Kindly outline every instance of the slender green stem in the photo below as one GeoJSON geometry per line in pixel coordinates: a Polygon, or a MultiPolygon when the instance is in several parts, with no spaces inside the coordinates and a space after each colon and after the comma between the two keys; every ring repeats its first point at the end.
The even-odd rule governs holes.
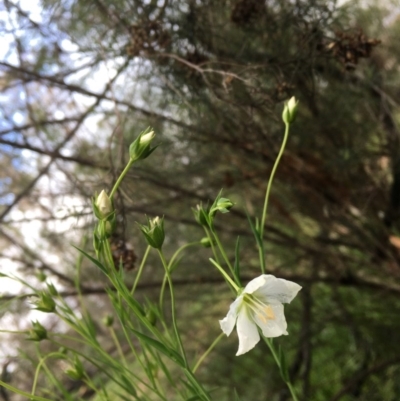
{"type": "MultiPolygon", "coordinates": [[[[262,216],[259,229],[259,233],[262,243],[263,241],[263,236],[265,223],[267,215],[267,211],[269,198],[273,180],[286,145],[289,133],[290,124],[285,123],[285,128],[284,137],[278,154],[272,169],[270,177],[267,185],[264,203],[263,209],[262,216]]],[[[263,246],[259,248],[260,264],[263,275],[265,272],[265,261],[264,248],[263,246]]]]}
{"type": "Polygon", "coordinates": [[[198,360],[193,368],[192,372],[195,373],[198,368],[204,360],[218,343],[223,337],[226,334],[222,332],[213,342],[210,346],[203,354],[198,360]]]}
{"type": "Polygon", "coordinates": [[[224,269],[215,261],[211,258],[209,259],[211,262],[219,270],[226,280],[236,292],[236,294],[239,290],[239,288],[237,284],[232,280],[224,269]]]}
{"type": "Polygon", "coordinates": [[[220,243],[219,237],[215,231],[211,226],[210,229],[217,244],[219,250],[225,262],[229,268],[232,274],[233,275],[234,275],[234,271],[232,266],[229,260],[221,242],[220,243]]]}
{"type": "Polygon", "coordinates": [[[209,231],[205,226],[204,228],[205,232],[210,242],[212,250],[214,257],[218,264],[220,264],[219,257],[219,256],[216,251],[214,241],[212,236],[209,231]]]}
{"type": "Polygon", "coordinates": [[[177,342],[182,356],[185,362],[185,365],[188,366],[188,364],[185,352],[183,345],[177,325],[176,321],[175,300],[175,296],[173,287],[173,283],[171,277],[168,264],[161,250],[159,248],[158,252],[165,270],[167,277],[168,283],[170,288],[171,306],[171,310],[172,322],[177,342]]]}
{"type": "Polygon", "coordinates": [[[113,328],[114,327],[109,327],[111,336],[112,337],[116,347],[119,355],[122,361],[126,366],[127,364],[127,363],[123,352],[119,341],[113,328]]]}
{"type": "Polygon", "coordinates": [[[65,358],[65,355],[59,352],[53,352],[49,354],[48,354],[40,359],[40,360],[36,368],[33,383],[31,393],[31,395],[35,395],[38,378],[42,365],[44,366],[46,359],[53,357],[58,357],[62,359],[65,358]]]}
{"type": "MultiPolygon", "coordinates": [[[[279,369],[281,369],[281,363],[279,359],[279,357],[273,344],[270,338],[267,338],[263,337],[264,340],[268,346],[279,369]]],[[[294,401],[298,401],[298,399],[293,386],[290,380],[290,377],[286,380],[288,381],[284,380],[291,394],[294,401]]]]}
{"type": "MultiPolygon", "coordinates": [[[[78,298],[80,306],[83,312],[86,313],[86,308],[84,303],[82,294],[80,277],[81,275],[81,269],[84,255],[80,252],[79,251],[76,266],[76,274],[74,280],[74,284],[78,294],[78,298]]],[[[83,243],[82,244],[81,249],[85,249],[85,246],[87,242],[87,237],[86,235],[83,239],[83,243]]]]}
{"type": "Polygon", "coordinates": [[[152,247],[148,246],[147,247],[137,274],[131,291],[131,293],[132,297],[134,293],[142,274],[145,264],[147,260],[148,255],[151,248],[152,247]]]}
{"type": "MultiPolygon", "coordinates": [[[[171,274],[173,270],[172,268],[176,259],[181,252],[187,248],[191,246],[198,245],[201,243],[197,241],[196,242],[188,243],[180,247],[174,254],[171,258],[168,264],[168,270],[170,274],[171,274]]],[[[167,276],[165,272],[160,292],[159,301],[159,305],[160,311],[162,314],[163,306],[163,302],[166,284],[167,282],[167,276]]]]}
{"type": "Polygon", "coordinates": [[[134,162],[134,160],[130,159],[126,166],[115,183],[109,195],[109,198],[112,199],[119,186],[127,173],[133,164],[134,162]]]}

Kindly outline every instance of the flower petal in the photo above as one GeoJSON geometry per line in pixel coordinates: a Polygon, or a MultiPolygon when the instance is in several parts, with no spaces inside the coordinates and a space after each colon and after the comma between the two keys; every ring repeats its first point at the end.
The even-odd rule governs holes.
{"type": "Polygon", "coordinates": [[[287,330],[287,325],[286,320],[284,314],[284,309],[283,304],[279,303],[277,304],[273,304],[268,306],[270,309],[268,313],[268,318],[265,317],[266,315],[252,313],[252,317],[254,321],[261,329],[264,336],[268,338],[272,337],[276,337],[288,334],[287,330]]]}
{"type": "Polygon", "coordinates": [[[240,312],[237,319],[237,329],[239,340],[239,348],[236,354],[237,356],[245,353],[252,349],[260,340],[260,336],[258,332],[257,326],[251,318],[249,313],[246,307],[243,307],[240,312]]]}
{"type": "Polygon", "coordinates": [[[244,293],[251,294],[258,290],[259,288],[264,286],[266,281],[266,278],[269,276],[273,277],[275,276],[267,275],[263,274],[255,278],[248,283],[245,288],[243,292],[244,293]]]}
{"type": "Polygon", "coordinates": [[[298,293],[302,287],[294,282],[283,279],[279,279],[272,275],[262,275],[264,281],[263,285],[258,287],[253,293],[254,297],[261,299],[265,302],[270,304],[285,303],[290,303],[298,293]]]}
{"type": "Polygon", "coordinates": [[[240,306],[242,305],[243,300],[243,296],[241,295],[231,304],[227,316],[223,319],[219,321],[222,331],[228,336],[230,335],[236,323],[240,306]]]}

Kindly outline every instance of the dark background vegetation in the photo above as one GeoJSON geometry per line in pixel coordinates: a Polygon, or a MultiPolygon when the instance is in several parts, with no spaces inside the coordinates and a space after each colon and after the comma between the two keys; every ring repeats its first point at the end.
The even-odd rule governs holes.
{"type": "MultiPolygon", "coordinates": [[[[291,374],[301,400],[332,401],[394,401],[400,398],[400,141],[399,122],[400,82],[400,8],[395,1],[351,1],[341,4],[328,0],[204,0],[170,1],[101,0],[85,1],[46,0],[36,3],[5,0],[0,2],[2,54],[0,65],[0,242],[2,271],[13,270],[35,284],[39,273],[45,273],[73,305],[77,305],[75,279],[77,253],[70,244],[83,246],[93,227],[91,196],[102,189],[109,189],[125,164],[129,144],[146,126],[153,126],[160,146],[150,158],[132,169],[118,194],[116,205],[120,220],[113,244],[116,257],[123,256],[128,280],[132,279],[146,247],[134,221],[145,222],[145,215],[165,215],[167,255],[186,242],[197,241],[204,235],[193,219],[191,208],[215,198],[220,189],[237,204],[231,213],[219,217],[217,225],[225,244],[233,251],[237,236],[241,237],[241,259],[244,281],[259,274],[258,257],[245,214],[260,216],[266,184],[282,140],[283,128],[280,116],[284,101],[294,95],[300,100],[299,111],[273,187],[266,229],[268,272],[297,282],[304,287],[296,300],[286,309],[290,335],[279,340],[288,352],[291,374]]],[[[201,354],[219,333],[218,319],[224,317],[231,299],[209,261],[210,251],[199,247],[185,254],[175,274],[180,323],[190,354],[201,354]]],[[[232,400],[234,387],[243,400],[290,400],[267,349],[262,344],[244,357],[235,357],[237,340],[235,335],[222,341],[198,373],[209,388],[218,388],[214,399],[232,400]]],[[[31,388],[34,348],[19,336],[3,336],[1,345],[3,378],[22,388],[31,388]]],[[[99,324],[99,336],[108,337],[100,322],[108,307],[105,278],[89,262],[84,262],[80,286],[87,306],[99,324]]],[[[2,328],[25,328],[31,306],[23,296],[8,304],[2,311],[2,328]]],[[[139,297],[156,297],[163,271],[156,258],[151,257],[139,290],[139,297]]],[[[66,329],[51,317],[45,323],[56,331],[66,329]]],[[[3,302],[14,297],[2,284],[3,302]]],[[[0,395],[5,401],[15,399],[3,389],[0,395]]],[[[84,387],[76,390],[85,398],[84,387]]]]}

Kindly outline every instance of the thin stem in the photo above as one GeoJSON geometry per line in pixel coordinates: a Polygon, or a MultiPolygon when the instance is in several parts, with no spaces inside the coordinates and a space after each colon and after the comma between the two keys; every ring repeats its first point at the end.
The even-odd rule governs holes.
{"type": "Polygon", "coordinates": [[[150,246],[147,246],[146,250],[144,255],[140,266],[137,274],[131,291],[131,295],[133,295],[140,279],[141,275],[147,259],[149,252],[151,248],[150,246]]]}
{"type": "MultiPolygon", "coordinates": [[[[284,151],[287,141],[289,133],[290,124],[285,123],[285,131],[283,140],[278,154],[272,169],[270,177],[267,185],[264,203],[262,216],[259,229],[259,233],[262,243],[263,241],[263,237],[264,229],[267,213],[268,203],[273,180],[278,166],[284,151]]],[[[265,261],[264,248],[263,246],[259,248],[260,258],[260,262],[261,268],[263,275],[265,272],[265,261]]]]}
{"type": "Polygon", "coordinates": [[[236,292],[236,294],[239,290],[239,288],[237,284],[233,281],[222,267],[215,261],[211,258],[209,259],[211,262],[219,270],[226,280],[236,292]]]}
{"type": "Polygon", "coordinates": [[[38,378],[42,365],[44,366],[46,359],[53,357],[58,357],[62,359],[65,358],[65,355],[59,352],[53,352],[41,358],[36,368],[33,383],[31,393],[31,395],[35,395],[38,378]]]}
{"type": "Polygon", "coordinates": [[[217,244],[219,250],[225,262],[229,268],[232,274],[233,275],[234,275],[234,271],[232,266],[222,245],[217,234],[213,228],[211,227],[210,226],[211,233],[212,233],[217,244]]]}
{"type": "Polygon", "coordinates": [[[183,345],[177,325],[176,321],[175,304],[175,296],[173,288],[173,284],[169,270],[169,267],[163,254],[161,250],[159,249],[158,248],[158,252],[165,270],[167,277],[168,283],[170,288],[171,304],[171,312],[172,322],[177,342],[182,356],[185,362],[185,366],[188,366],[187,360],[183,345]]]}
{"type": "Polygon", "coordinates": [[[127,173],[133,164],[134,162],[134,160],[130,159],[126,166],[115,183],[110,193],[109,198],[112,199],[119,186],[127,173]]]}
{"type": "Polygon", "coordinates": [[[203,354],[198,360],[195,365],[192,371],[194,374],[198,368],[204,360],[218,343],[223,337],[226,334],[222,332],[213,342],[210,346],[203,354]]]}
{"type": "Polygon", "coordinates": [[[113,328],[114,327],[109,327],[111,336],[112,337],[116,347],[119,355],[124,365],[127,365],[127,363],[123,352],[119,341],[113,328]]]}
{"type": "MultiPolygon", "coordinates": [[[[271,340],[271,339],[263,337],[264,340],[268,346],[271,351],[272,354],[279,369],[281,369],[281,365],[279,357],[271,340]]],[[[298,401],[298,399],[293,386],[290,380],[290,378],[286,379],[288,380],[284,380],[292,396],[293,400],[294,401],[298,401]]]]}
{"type": "MultiPolygon", "coordinates": [[[[200,244],[200,242],[196,241],[197,242],[188,243],[180,247],[174,254],[171,258],[168,265],[168,270],[171,274],[173,270],[172,269],[174,263],[179,254],[188,247],[200,244]]],[[[162,313],[163,307],[163,302],[166,284],[167,282],[167,276],[165,273],[164,276],[160,292],[159,303],[160,312],[162,313]]]]}
{"type": "Polygon", "coordinates": [[[220,263],[218,255],[216,251],[214,242],[212,237],[207,227],[204,227],[204,229],[208,238],[210,242],[213,254],[218,264],[219,263],[220,263]]]}

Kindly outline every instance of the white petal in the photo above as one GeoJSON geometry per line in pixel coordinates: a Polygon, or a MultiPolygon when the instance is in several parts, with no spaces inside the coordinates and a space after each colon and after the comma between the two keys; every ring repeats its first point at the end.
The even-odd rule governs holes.
{"type": "Polygon", "coordinates": [[[272,275],[261,275],[264,279],[264,284],[256,289],[253,293],[254,296],[263,300],[264,302],[272,304],[283,303],[290,303],[298,293],[302,287],[294,282],[283,279],[279,279],[272,275]]]}
{"type": "Polygon", "coordinates": [[[240,311],[237,320],[237,331],[239,339],[239,348],[236,354],[237,356],[245,353],[252,349],[260,340],[260,336],[256,325],[251,318],[245,306],[240,311]]]}
{"type": "Polygon", "coordinates": [[[261,329],[264,336],[269,338],[272,337],[277,337],[283,335],[287,335],[287,325],[286,320],[284,314],[284,309],[283,305],[279,303],[280,304],[269,305],[270,310],[268,314],[269,318],[267,319],[259,314],[258,315],[253,313],[253,318],[255,322],[261,329]]]}
{"type": "Polygon", "coordinates": [[[228,336],[230,335],[236,323],[237,318],[239,309],[243,301],[243,297],[241,294],[230,306],[227,316],[223,319],[219,321],[222,331],[228,336]]]}
{"type": "MultiPolygon", "coordinates": [[[[259,276],[249,282],[246,286],[243,292],[244,293],[251,294],[253,293],[261,287],[265,285],[266,279],[266,278],[271,275],[264,275],[266,274],[259,276]]],[[[273,277],[275,276],[270,276],[273,277]]]]}

